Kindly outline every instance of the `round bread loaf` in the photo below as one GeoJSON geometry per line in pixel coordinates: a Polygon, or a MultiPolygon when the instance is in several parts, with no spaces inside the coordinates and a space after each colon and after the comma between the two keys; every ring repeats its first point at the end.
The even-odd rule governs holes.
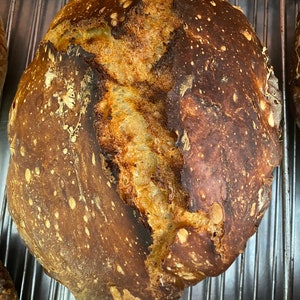
{"type": "Polygon", "coordinates": [[[281,95],[266,52],[243,13],[226,1],[216,0],[97,1],[72,0],[58,13],[41,43],[34,59],[22,77],[10,113],[8,132],[11,148],[11,159],[7,180],[7,189],[10,212],[24,241],[49,274],[68,287],[78,299],[177,299],[185,287],[196,283],[208,276],[215,276],[226,270],[245,247],[247,240],[255,232],[270,201],[272,173],[281,160],[280,130],[281,112],[281,95]]]}

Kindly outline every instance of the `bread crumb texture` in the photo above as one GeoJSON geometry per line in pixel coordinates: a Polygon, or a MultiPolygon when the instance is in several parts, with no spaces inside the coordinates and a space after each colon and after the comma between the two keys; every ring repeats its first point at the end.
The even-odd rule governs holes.
{"type": "Polygon", "coordinates": [[[62,9],[54,19],[32,63],[23,76],[10,113],[9,130],[12,157],[8,177],[8,193],[10,210],[24,240],[49,273],[68,287],[80,299],[178,299],[184,287],[198,282],[207,276],[215,276],[226,270],[244,248],[248,239],[255,231],[269,204],[273,169],[279,164],[281,157],[280,143],[281,99],[277,83],[266,52],[246,18],[240,10],[221,0],[151,1],[147,0],[91,1],[72,0],[62,9]]]}

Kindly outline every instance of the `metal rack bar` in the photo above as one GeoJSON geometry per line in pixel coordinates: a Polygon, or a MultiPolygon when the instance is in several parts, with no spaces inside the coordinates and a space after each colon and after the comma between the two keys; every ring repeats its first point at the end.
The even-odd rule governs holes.
{"type": "Polygon", "coordinates": [[[281,51],[282,87],[283,107],[283,127],[282,140],[283,148],[282,171],[282,225],[283,239],[283,267],[284,271],[283,280],[283,299],[286,300],[290,299],[291,295],[291,279],[290,275],[291,271],[291,239],[290,241],[291,232],[290,219],[291,221],[290,202],[291,204],[290,197],[289,166],[288,148],[289,142],[289,138],[288,134],[289,126],[287,119],[287,87],[286,76],[287,74],[286,65],[286,5],[285,0],[280,0],[280,25],[281,51]]]}

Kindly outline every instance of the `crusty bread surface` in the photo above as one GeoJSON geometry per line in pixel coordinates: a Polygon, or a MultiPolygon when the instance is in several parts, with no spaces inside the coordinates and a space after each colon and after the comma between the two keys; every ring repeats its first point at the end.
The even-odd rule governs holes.
{"type": "Polygon", "coordinates": [[[178,299],[185,287],[195,284],[208,276],[215,276],[225,271],[245,248],[247,240],[254,234],[270,202],[273,169],[281,162],[280,130],[281,114],[281,94],[265,48],[261,43],[241,10],[222,0],[146,1],[71,0],[55,17],[38,50],[34,59],[22,76],[17,93],[11,108],[8,128],[11,156],[7,182],[7,189],[10,212],[25,243],[50,275],[67,286],[78,299],[178,299]]]}

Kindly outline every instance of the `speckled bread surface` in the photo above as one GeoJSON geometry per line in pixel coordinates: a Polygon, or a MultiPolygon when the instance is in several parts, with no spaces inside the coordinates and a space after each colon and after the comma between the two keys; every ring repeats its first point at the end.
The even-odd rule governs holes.
{"type": "Polygon", "coordinates": [[[57,14],[43,40],[34,59],[22,77],[10,113],[8,130],[11,149],[11,160],[8,175],[7,189],[10,212],[24,241],[49,274],[67,286],[78,299],[177,299],[185,287],[195,284],[208,276],[215,276],[226,270],[244,249],[247,241],[255,232],[270,201],[272,173],[281,160],[280,130],[281,114],[281,94],[265,49],[241,10],[222,0],[148,1],[120,1],[72,0],[57,14]]]}

